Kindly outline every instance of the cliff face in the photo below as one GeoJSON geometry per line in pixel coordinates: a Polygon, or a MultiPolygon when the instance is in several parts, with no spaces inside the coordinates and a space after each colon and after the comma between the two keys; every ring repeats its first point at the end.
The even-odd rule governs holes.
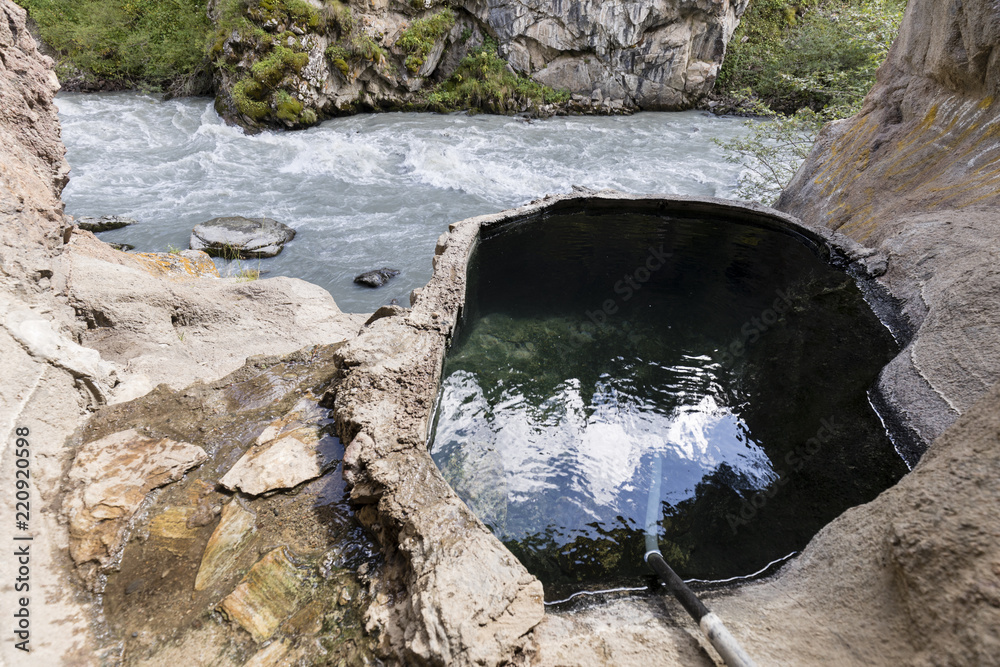
{"type": "Polygon", "coordinates": [[[994,167],[1000,155],[1000,146],[995,141],[1000,104],[996,96],[1000,81],[1000,16],[988,0],[951,1],[911,0],[898,36],[859,115],[828,126],[805,164],[779,201],[779,208],[876,244],[898,232],[902,216],[915,212],[986,209],[997,203],[1000,172],[994,167]]]}
{"type": "MultiPolygon", "coordinates": [[[[51,69],[52,61],[41,55],[26,27],[24,11],[11,2],[0,3],[0,145],[4,146],[0,161],[0,257],[6,272],[16,271],[15,266],[24,260],[21,250],[26,243],[51,249],[60,244],[63,230],[61,192],[68,179],[69,166],[65,159],[53,97],[60,85],[51,69]]],[[[21,266],[19,277],[31,277],[32,267],[21,266]]]]}
{"type": "Polygon", "coordinates": [[[929,442],[1000,378],[1000,352],[996,332],[995,296],[1000,290],[1000,278],[989,256],[996,251],[1000,234],[995,222],[995,208],[1000,198],[1000,144],[996,140],[1000,126],[1000,15],[988,0],[911,0],[898,37],[859,115],[827,126],[807,160],[777,203],[778,208],[811,222],[836,229],[886,254],[888,262],[884,283],[901,299],[918,334],[908,349],[908,355],[889,366],[882,383],[891,403],[924,406],[921,410],[908,409],[910,426],[929,442]]]}
{"type": "Polygon", "coordinates": [[[423,103],[432,87],[454,74],[463,58],[487,39],[496,42],[510,72],[580,96],[600,109],[677,109],[690,107],[712,88],[728,43],[748,0],[663,0],[653,3],[626,0],[574,2],[526,0],[481,0],[405,2],[397,0],[346,3],[240,0],[219,1],[210,11],[219,28],[212,51],[216,70],[217,110],[229,119],[246,126],[307,126],[322,118],[363,109],[392,108],[423,103]]]}
{"type": "MultiPolygon", "coordinates": [[[[49,58],[41,55],[28,31],[25,11],[10,0],[0,0],[0,425],[0,476],[11,491],[0,496],[0,513],[12,519],[0,527],[0,538],[10,545],[14,536],[30,535],[30,589],[15,591],[11,584],[0,590],[0,608],[14,610],[23,607],[19,599],[30,598],[30,655],[20,652],[8,638],[0,644],[0,664],[100,664],[92,622],[96,612],[69,582],[68,530],[57,514],[64,492],[65,475],[78,451],[72,435],[96,409],[142,395],[161,382],[176,387],[222,376],[242,366],[249,355],[289,353],[309,345],[340,342],[354,335],[365,316],[341,314],[327,291],[299,280],[277,279],[241,284],[220,278],[209,260],[208,271],[199,271],[199,257],[135,256],[118,251],[75,228],[64,215],[60,195],[69,175],[53,96],[59,87],[49,58]],[[15,471],[24,467],[28,463],[30,509],[27,529],[14,530],[15,502],[15,471]],[[26,436],[28,447],[15,437],[26,436]]],[[[0,559],[0,579],[12,583],[19,574],[17,558],[0,559]]]]}
{"type": "Polygon", "coordinates": [[[528,0],[489,0],[463,3],[468,11],[497,35],[512,68],[550,86],[589,96],[596,89],[605,97],[624,99],[643,109],[676,109],[689,107],[711,90],[729,41],[747,4],[747,0],[661,0],[654,2],[587,0],[583,2],[528,0]]]}
{"type": "MultiPolygon", "coordinates": [[[[837,627],[838,640],[854,647],[870,642],[873,651],[864,653],[866,664],[982,664],[993,660],[1000,645],[1000,598],[997,587],[1000,553],[995,512],[1000,493],[994,481],[1000,466],[1000,329],[1000,274],[996,261],[1000,240],[996,211],[1000,192],[1000,101],[1000,19],[995,2],[984,0],[910,0],[897,40],[858,116],[828,126],[776,206],[807,221],[838,230],[871,247],[871,265],[886,288],[900,300],[915,332],[905,350],[882,372],[877,390],[917,436],[932,444],[912,473],[867,505],[850,510],[819,533],[796,564],[774,584],[763,588],[777,593],[767,606],[777,614],[781,597],[809,596],[821,613],[811,621],[817,626],[837,627]]],[[[730,607],[759,610],[758,601],[742,595],[730,607]]]]}

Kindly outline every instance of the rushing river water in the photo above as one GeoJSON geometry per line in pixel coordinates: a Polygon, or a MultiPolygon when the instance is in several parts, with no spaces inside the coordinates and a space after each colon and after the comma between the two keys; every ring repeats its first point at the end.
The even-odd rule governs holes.
{"type": "Polygon", "coordinates": [[[104,240],[131,243],[140,251],[164,251],[170,246],[186,248],[193,225],[221,215],[270,216],[296,229],[299,235],[278,258],[259,261],[267,276],[294,275],[327,288],[344,311],[368,312],[396,297],[405,306],[409,291],[428,282],[435,240],[451,222],[519,205],[545,194],[571,191],[572,185],[618,189],[627,192],[730,196],[742,167],[725,162],[725,153],[711,139],[727,139],[744,134],[743,121],[700,112],[644,113],[629,117],[595,118],[557,118],[536,121],[484,115],[380,114],[331,120],[307,131],[248,135],[221,122],[208,99],[192,98],[167,101],[133,93],[60,95],[57,99],[72,177],[63,195],[69,215],[121,214],[137,218],[142,224],[100,235],[104,240]],[[386,287],[375,291],[352,284],[354,275],[383,265],[401,269],[402,274],[386,287]]]}

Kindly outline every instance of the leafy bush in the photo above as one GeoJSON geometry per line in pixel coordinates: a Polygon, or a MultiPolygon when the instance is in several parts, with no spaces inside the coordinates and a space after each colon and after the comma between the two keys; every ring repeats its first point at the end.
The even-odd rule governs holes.
{"type": "Polygon", "coordinates": [[[569,99],[569,92],[557,91],[525,77],[516,75],[507,69],[507,62],[498,55],[496,42],[487,39],[483,45],[473,50],[462,61],[451,77],[437,86],[428,96],[428,105],[439,112],[463,109],[474,109],[501,114],[516,113],[529,104],[561,103],[569,99]]]}
{"type": "Polygon", "coordinates": [[[884,60],[897,33],[905,5],[904,0],[829,0],[824,3],[785,3],[778,0],[757,0],[752,4],[732,42],[731,49],[717,81],[717,92],[736,100],[750,112],[770,119],[748,122],[749,135],[744,139],[716,143],[729,151],[729,161],[747,165],[739,180],[736,196],[771,204],[787,185],[810,150],[824,122],[849,117],[858,111],[864,98],[875,82],[876,70],[884,60]]]}
{"type": "Polygon", "coordinates": [[[875,71],[884,59],[898,30],[905,4],[904,0],[828,0],[821,4],[811,1],[788,3],[777,0],[754,0],[733,39],[717,81],[716,93],[737,97],[745,90],[775,111],[790,114],[805,106],[819,112],[829,106],[844,107],[837,115],[842,116],[857,107],[874,82],[875,71]]]}
{"type": "Polygon", "coordinates": [[[207,13],[205,0],[17,0],[37,24],[42,40],[60,53],[60,68],[62,75],[72,68],[80,69],[91,78],[103,79],[121,86],[138,86],[156,89],[193,74],[205,63],[204,47],[211,28],[207,13]]]}

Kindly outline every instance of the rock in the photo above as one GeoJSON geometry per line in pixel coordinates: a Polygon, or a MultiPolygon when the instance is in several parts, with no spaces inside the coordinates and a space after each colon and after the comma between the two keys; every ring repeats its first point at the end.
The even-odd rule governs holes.
{"type": "Polygon", "coordinates": [[[207,253],[195,250],[185,250],[175,253],[138,253],[130,256],[146,270],[153,275],[174,280],[186,280],[209,277],[214,278],[220,277],[218,270],[211,258],[207,253]]]}
{"type": "Polygon", "coordinates": [[[193,510],[189,507],[169,507],[150,519],[149,526],[149,536],[151,540],[156,542],[159,547],[177,556],[182,556],[198,535],[198,531],[189,525],[193,510]]]}
{"type": "Polygon", "coordinates": [[[123,243],[118,243],[108,242],[108,245],[115,249],[123,252],[127,252],[131,250],[134,250],[135,246],[131,244],[123,243]]]}
{"type": "Polygon", "coordinates": [[[365,323],[365,327],[376,321],[385,317],[395,317],[406,314],[409,311],[396,303],[391,303],[391,304],[383,306],[377,309],[365,323]]]}
{"type": "MultiPolygon", "coordinates": [[[[113,562],[124,542],[130,521],[150,491],[180,479],[184,473],[207,459],[206,453],[198,446],[163,438],[151,438],[131,429],[83,444],[77,453],[67,477],[69,490],[63,505],[63,512],[69,521],[70,553],[77,567],[93,563],[104,568],[113,562]]],[[[92,583],[93,570],[83,575],[92,583]]]]}
{"type": "Polygon", "coordinates": [[[376,288],[380,287],[384,285],[395,276],[399,275],[399,270],[383,267],[383,268],[366,272],[359,275],[354,278],[355,283],[364,285],[369,287],[376,288]]]}
{"type": "Polygon", "coordinates": [[[57,331],[53,322],[36,311],[19,306],[0,295],[0,305],[4,314],[0,320],[0,326],[10,334],[32,357],[46,362],[71,374],[78,384],[88,392],[94,405],[108,403],[112,389],[118,381],[115,366],[103,359],[97,351],[82,346],[57,331]]]}
{"type": "Polygon", "coordinates": [[[1000,46],[1000,27],[991,4],[978,0],[957,5],[914,0],[909,4],[895,45],[878,73],[877,83],[855,117],[826,125],[808,157],[775,206],[814,224],[837,230],[877,251],[889,261],[865,260],[872,275],[884,274],[883,281],[903,303],[906,315],[917,332],[906,353],[893,360],[878,383],[887,403],[901,414],[908,428],[926,443],[934,440],[1000,378],[1000,331],[986,323],[1000,321],[1000,301],[983,296],[1000,291],[1000,275],[995,258],[1000,249],[994,211],[1000,202],[996,165],[1000,160],[1000,144],[993,138],[1000,114],[995,92],[1000,86],[1000,73],[990,59],[971,55],[989,53],[1000,46]]]}
{"type": "Polygon", "coordinates": [[[263,642],[270,638],[282,623],[296,611],[299,603],[308,593],[307,575],[292,563],[285,548],[280,547],[271,551],[255,564],[234,591],[220,603],[219,609],[228,619],[237,623],[250,633],[256,642],[263,642]]]}
{"type": "Polygon", "coordinates": [[[75,220],[76,226],[86,231],[95,232],[102,232],[126,227],[139,223],[135,219],[122,216],[109,215],[97,217],[89,216],[83,216],[75,220]]]}
{"type": "Polygon", "coordinates": [[[322,433],[318,422],[326,417],[326,411],[316,407],[315,403],[305,398],[288,415],[267,427],[257,439],[255,443],[218,482],[229,490],[238,490],[251,495],[259,495],[273,490],[292,488],[304,482],[320,476],[336,461],[340,447],[337,438],[322,433]]]}
{"type": "MultiPolygon", "coordinates": [[[[219,45],[220,65],[215,68],[216,109],[227,120],[255,132],[263,127],[302,128],[327,118],[364,109],[423,104],[431,86],[451,76],[471,50],[482,45],[487,37],[497,42],[508,72],[587,98],[576,103],[580,113],[610,113],[617,110],[601,101],[622,100],[621,110],[690,108],[712,89],[728,43],[749,0],[638,3],[631,0],[588,0],[556,3],[533,0],[460,0],[450,3],[430,1],[405,3],[351,3],[353,23],[348,27],[320,19],[312,25],[292,17],[275,18],[258,11],[245,11],[243,18],[273,35],[287,20],[295,37],[284,33],[279,39],[297,58],[277,74],[281,80],[233,93],[255,64],[270,57],[272,42],[256,39],[220,17],[219,31],[227,37],[219,45]],[[399,41],[414,23],[439,15],[446,5],[454,18],[453,26],[434,36],[418,65],[410,59],[414,54],[399,41]],[[351,55],[359,40],[379,50],[370,59],[351,55]]],[[[565,107],[539,111],[540,104],[511,105],[509,111],[547,114],[568,112],[565,107]]]]}
{"type": "Polygon", "coordinates": [[[194,250],[202,250],[214,256],[225,257],[229,259],[244,258],[264,258],[276,256],[282,251],[284,244],[295,238],[295,230],[270,218],[249,218],[233,216],[215,218],[195,226],[190,237],[190,247],[194,250]]]}
{"type": "Polygon", "coordinates": [[[256,514],[246,507],[240,499],[235,498],[223,508],[220,523],[213,532],[205,549],[193,589],[197,591],[205,590],[230,575],[229,569],[234,563],[239,554],[256,532],[256,514]]]}

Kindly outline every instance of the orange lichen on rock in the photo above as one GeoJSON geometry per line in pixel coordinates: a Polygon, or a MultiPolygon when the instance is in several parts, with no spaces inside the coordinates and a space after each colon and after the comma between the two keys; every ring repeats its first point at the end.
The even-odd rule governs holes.
{"type": "Polygon", "coordinates": [[[136,264],[151,274],[176,279],[192,279],[206,277],[220,277],[218,270],[210,256],[202,251],[189,250],[181,253],[140,253],[128,256],[136,260],[136,264]]]}

